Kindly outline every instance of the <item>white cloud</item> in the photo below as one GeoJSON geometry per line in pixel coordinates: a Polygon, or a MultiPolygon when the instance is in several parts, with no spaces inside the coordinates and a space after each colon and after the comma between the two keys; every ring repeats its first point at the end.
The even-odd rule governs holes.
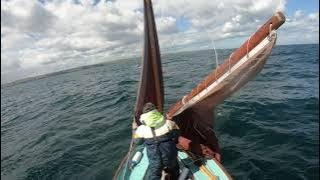
{"type": "Polygon", "coordinates": [[[163,17],[157,18],[156,22],[157,26],[157,29],[158,33],[172,33],[177,32],[176,19],[172,17],[168,16],[170,17],[163,17]]]}
{"type": "Polygon", "coordinates": [[[292,18],[289,18],[283,26],[279,30],[279,37],[278,35],[281,44],[292,44],[313,43],[319,43],[319,12],[306,14],[301,10],[297,10],[294,14],[292,18]]]}
{"type": "MultiPolygon", "coordinates": [[[[1,2],[1,78],[4,82],[55,71],[85,65],[136,55],[140,55],[142,50],[143,28],[142,0],[119,0],[94,2],[90,0],[52,0],[42,3],[38,1],[13,0],[1,2]]],[[[160,45],[162,52],[196,49],[200,47],[212,47],[212,39],[217,43],[217,48],[226,47],[235,47],[241,45],[233,42],[241,42],[251,34],[275,12],[279,10],[285,10],[286,0],[243,0],[239,1],[229,0],[222,1],[214,0],[199,0],[195,1],[189,0],[153,0],[160,45]]],[[[279,31],[279,43],[298,43],[317,42],[319,30],[319,12],[309,13],[298,9],[279,31]],[[301,33],[307,34],[297,41],[297,37],[301,37],[301,33]],[[281,36],[281,32],[286,34],[281,36]]]]}
{"type": "Polygon", "coordinates": [[[302,10],[297,10],[296,12],[295,10],[294,17],[294,18],[298,18],[297,19],[302,17],[304,14],[302,10]]]}

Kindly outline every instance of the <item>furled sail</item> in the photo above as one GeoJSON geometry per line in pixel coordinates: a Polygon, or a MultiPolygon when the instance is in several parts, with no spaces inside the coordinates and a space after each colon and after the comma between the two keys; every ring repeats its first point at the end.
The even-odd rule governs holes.
{"type": "MultiPolygon", "coordinates": [[[[139,87],[136,101],[135,112],[132,125],[133,129],[142,123],[139,120],[144,104],[148,102],[151,102],[156,105],[157,109],[161,112],[163,111],[164,96],[163,81],[161,63],[159,47],[156,27],[154,19],[152,4],[151,0],[144,0],[144,45],[142,62],[140,76],[139,87]]],[[[114,178],[115,179],[117,178],[122,168],[127,165],[127,161],[130,157],[134,148],[133,145],[133,141],[131,141],[129,152],[127,154],[123,159],[116,172],[114,178]]]]}
{"type": "Polygon", "coordinates": [[[139,118],[142,112],[143,105],[148,102],[151,102],[156,105],[157,109],[162,112],[163,110],[164,94],[163,85],[163,81],[161,63],[159,47],[157,34],[152,5],[150,0],[144,0],[144,48],[140,80],[135,109],[135,122],[140,126],[139,118]]]}
{"type": "Polygon", "coordinates": [[[229,56],[229,59],[225,60],[223,64],[220,65],[189,93],[185,96],[169,109],[167,116],[172,118],[180,127],[182,134],[181,138],[179,140],[179,145],[182,149],[187,150],[196,154],[204,156],[215,157],[215,154],[220,152],[218,141],[212,129],[214,116],[213,111],[214,108],[225,99],[245,85],[248,81],[254,78],[262,69],[276,41],[276,34],[275,30],[279,28],[285,21],[285,16],[280,12],[278,12],[273,16],[261,27],[239,48],[229,56]]]}

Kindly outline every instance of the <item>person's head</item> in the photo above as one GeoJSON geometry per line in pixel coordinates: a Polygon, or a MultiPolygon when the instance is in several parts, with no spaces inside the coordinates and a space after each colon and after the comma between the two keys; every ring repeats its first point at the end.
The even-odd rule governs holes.
{"type": "Polygon", "coordinates": [[[157,128],[163,126],[161,125],[165,124],[165,119],[163,115],[157,110],[155,105],[152,103],[149,102],[145,104],[142,111],[143,111],[143,113],[140,118],[140,122],[145,125],[153,128],[157,128]]]}
{"type": "Polygon", "coordinates": [[[147,103],[143,106],[142,114],[143,113],[145,113],[155,110],[156,108],[154,104],[150,102],[149,102],[147,103]]]}

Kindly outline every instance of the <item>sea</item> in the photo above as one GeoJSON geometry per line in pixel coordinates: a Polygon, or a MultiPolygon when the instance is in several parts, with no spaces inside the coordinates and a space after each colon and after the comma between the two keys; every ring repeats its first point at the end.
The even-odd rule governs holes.
{"type": "MultiPolygon", "coordinates": [[[[131,126],[141,66],[141,58],[132,58],[73,69],[23,81],[1,85],[1,180],[106,180],[111,179],[121,160],[127,152],[131,138],[131,126]]],[[[222,150],[222,164],[235,180],[319,180],[319,44],[309,44],[307,45],[277,45],[273,50],[264,68],[258,76],[214,109],[216,116],[214,127],[222,150]]],[[[215,68],[216,64],[214,50],[200,50],[202,51],[182,52],[162,55],[165,92],[165,106],[166,110],[194,87],[208,74],[215,68]]],[[[218,50],[218,63],[221,64],[235,49],[218,50]]]]}

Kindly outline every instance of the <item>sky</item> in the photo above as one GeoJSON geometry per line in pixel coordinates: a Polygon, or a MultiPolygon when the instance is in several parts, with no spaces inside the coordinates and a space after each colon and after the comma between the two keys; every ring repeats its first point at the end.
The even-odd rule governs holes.
{"type": "MultiPolygon", "coordinates": [[[[111,61],[124,58],[141,56],[143,44],[143,0],[19,0],[3,0],[1,4],[1,84],[26,78],[82,66],[111,61]]],[[[216,48],[221,49],[238,47],[277,11],[283,11],[287,19],[285,23],[278,31],[278,39],[277,44],[281,45],[290,44],[300,44],[319,43],[319,0],[313,0],[186,0],[153,0],[154,10],[161,52],[162,54],[173,52],[216,48]]]]}

